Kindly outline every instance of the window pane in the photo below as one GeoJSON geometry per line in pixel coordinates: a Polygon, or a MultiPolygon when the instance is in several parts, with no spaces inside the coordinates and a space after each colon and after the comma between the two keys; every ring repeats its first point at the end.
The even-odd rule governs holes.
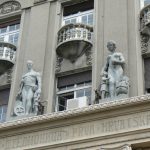
{"type": "Polygon", "coordinates": [[[145,6],[150,4],[150,0],[144,0],[144,4],[145,6]]]}
{"type": "Polygon", "coordinates": [[[11,25],[9,28],[9,31],[14,31],[15,29],[15,25],[11,25]]]}
{"type": "Polygon", "coordinates": [[[65,23],[65,25],[70,24],[70,20],[66,20],[65,23]]]}
{"type": "Polygon", "coordinates": [[[85,88],[85,96],[89,96],[87,97],[91,96],[91,88],[87,88],[86,90],[85,88]]]}
{"type": "Polygon", "coordinates": [[[4,122],[6,119],[7,105],[1,105],[0,108],[0,122],[4,122]]]}
{"type": "Polygon", "coordinates": [[[13,42],[16,46],[18,42],[18,40],[19,34],[17,32],[14,36],[14,42],[13,42]]]}
{"type": "Polygon", "coordinates": [[[5,33],[7,30],[6,26],[5,28],[1,28],[0,31],[0,33],[5,33]]]}
{"type": "Polygon", "coordinates": [[[12,43],[13,43],[14,35],[10,35],[9,38],[9,42],[12,43]]]}
{"type": "Polygon", "coordinates": [[[0,37],[0,42],[3,42],[4,40],[4,36],[0,37]]]}
{"type": "Polygon", "coordinates": [[[76,23],[76,19],[74,18],[75,19],[71,19],[71,23],[76,23]]]}
{"type": "Polygon", "coordinates": [[[82,16],[82,22],[80,23],[87,24],[87,16],[82,16]]]}
{"type": "Polygon", "coordinates": [[[85,96],[87,96],[90,104],[91,102],[91,88],[87,88],[86,90],[85,88],[85,96]]]}
{"type": "Polygon", "coordinates": [[[84,95],[84,89],[76,91],[76,97],[83,97],[84,95]]]}
{"type": "Polygon", "coordinates": [[[66,109],[66,104],[68,99],[73,99],[74,97],[74,92],[68,92],[70,93],[66,93],[64,94],[58,95],[58,107],[59,111],[67,110],[66,109]]]}
{"type": "Polygon", "coordinates": [[[88,15],[88,25],[93,25],[93,14],[89,14],[91,15],[88,15]]]}
{"type": "Polygon", "coordinates": [[[2,106],[0,106],[0,115],[2,112],[2,106]]]}
{"type": "Polygon", "coordinates": [[[20,29],[20,24],[17,24],[16,26],[16,30],[20,29]]]}
{"type": "Polygon", "coordinates": [[[7,111],[7,105],[4,105],[3,108],[3,113],[6,113],[7,111]]]}

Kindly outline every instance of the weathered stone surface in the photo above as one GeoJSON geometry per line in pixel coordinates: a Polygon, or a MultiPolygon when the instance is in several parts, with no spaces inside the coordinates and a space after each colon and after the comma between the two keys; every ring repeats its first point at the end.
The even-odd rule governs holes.
{"type": "Polygon", "coordinates": [[[114,101],[107,103],[96,105],[91,106],[80,109],[76,109],[74,110],[57,113],[47,114],[46,115],[27,118],[1,124],[0,125],[0,130],[4,132],[0,132],[0,146],[5,150],[12,150],[28,148],[33,148],[43,146],[50,146],[58,144],[66,143],[71,142],[78,142],[82,140],[108,138],[113,135],[117,137],[128,134],[132,133],[134,139],[134,132],[141,134],[148,131],[143,130],[150,130],[150,111],[149,109],[137,111],[136,107],[137,108],[141,105],[146,105],[150,100],[150,95],[145,96],[135,97],[129,99],[125,99],[120,101],[114,101]],[[107,109],[112,110],[111,115],[105,114],[105,118],[103,115],[107,109]],[[120,107],[123,109],[121,114],[116,111],[120,107]],[[78,118],[80,115],[80,120],[76,121],[76,117],[78,118]],[[13,129],[13,133],[8,131],[13,129]],[[35,125],[40,124],[40,127],[35,125]],[[28,131],[25,131],[25,128],[28,129],[28,131]],[[90,115],[93,119],[91,121],[90,115]],[[19,126],[20,130],[17,130],[19,126]],[[72,123],[71,118],[74,122],[72,123]]]}

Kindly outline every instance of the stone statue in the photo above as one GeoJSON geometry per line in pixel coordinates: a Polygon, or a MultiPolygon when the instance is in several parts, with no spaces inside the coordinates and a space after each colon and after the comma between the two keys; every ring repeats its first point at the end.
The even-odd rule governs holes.
{"type": "Polygon", "coordinates": [[[100,90],[101,96],[102,99],[107,98],[111,98],[111,99],[115,97],[120,96],[123,94],[127,95],[129,90],[129,81],[128,77],[124,76],[124,68],[125,60],[122,54],[123,53],[116,52],[116,43],[113,41],[109,41],[107,44],[107,46],[108,50],[112,53],[107,57],[107,61],[102,71],[102,81],[100,90]]]}
{"type": "Polygon", "coordinates": [[[22,115],[38,114],[38,105],[40,100],[41,92],[41,78],[40,73],[37,72],[33,70],[33,62],[29,60],[28,62],[27,60],[27,73],[22,76],[22,81],[21,79],[20,88],[17,97],[17,103],[15,107],[14,112],[17,116],[22,115]]]}

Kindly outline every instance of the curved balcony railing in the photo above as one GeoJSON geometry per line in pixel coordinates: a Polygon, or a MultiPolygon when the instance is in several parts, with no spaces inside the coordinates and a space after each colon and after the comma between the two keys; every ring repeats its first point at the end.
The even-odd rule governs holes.
{"type": "Polygon", "coordinates": [[[6,71],[11,68],[14,64],[15,60],[16,46],[12,44],[4,42],[0,42],[0,74],[4,73],[6,71]]]}
{"type": "Polygon", "coordinates": [[[93,27],[87,26],[89,25],[81,24],[70,24],[63,26],[58,32],[58,39],[56,51],[58,55],[64,58],[71,59],[75,59],[81,55],[87,48],[92,46],[93,31],[93,27]]]}

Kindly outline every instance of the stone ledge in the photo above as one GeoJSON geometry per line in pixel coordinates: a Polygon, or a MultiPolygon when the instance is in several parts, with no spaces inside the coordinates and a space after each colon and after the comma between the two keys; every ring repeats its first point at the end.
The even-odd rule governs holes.
{"type": "Polygon", "coordinates": [[[55,112],[53,113],[36,116],[20,119],[13,121],[9,121],[2,123],[0,123],[0,130],[3,130],[11,128],[15,128],[24,125],[22,126],[36,124],[41,123],[63,119],[74,117],[82,115],[87,115],[92,113],[101,112],[112,109],[116,109],[117,108],[129,106],[139,104],[146,103],[150,102],[150,95],[141,95],[143,96],[132,97],[124,99],[116,100],[99,104],[92,105],[87,107],[83,107],[83,108],[66,111],[60,112],[55,112]]]}

